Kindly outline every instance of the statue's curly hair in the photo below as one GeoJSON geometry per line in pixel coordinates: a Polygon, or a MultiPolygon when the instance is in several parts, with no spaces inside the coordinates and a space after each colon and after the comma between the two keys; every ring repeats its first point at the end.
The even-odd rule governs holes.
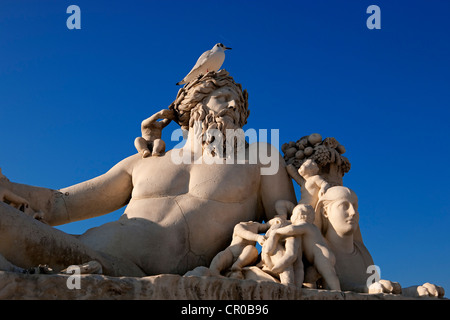
{"type": "Polygon", "coordinates": [[[193,121],[202,121],[208,116],[208,112],[205,108],[204,99],[208,97],[210,93],[222,87],[227,86],[233,88],[239,96],[239,101],[236,101],[236,106],[231,110],[227,110],[228,115],[232,116],[236,125],[242,128],[246,123],[250,112],[248,109],[248,94],[246,90],[242,90],[242,86],[234,81],[234,80],[224,68],[218,72],[212,71],[190,82],[180,89],[174,102],[168,108],[173,111],[175,116],[175,120],[183,129],[187,129],[193,125],[193,121]],[[192,115],[195,111],[195,116],[192,115]]]}

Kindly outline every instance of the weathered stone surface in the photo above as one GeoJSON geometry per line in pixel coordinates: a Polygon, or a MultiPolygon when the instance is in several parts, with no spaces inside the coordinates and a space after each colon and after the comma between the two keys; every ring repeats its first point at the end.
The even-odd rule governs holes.
{"type": "Polygon", "coordinates": [[[0,271],[0,299],[40,299],[44,300],[65,299],[102,299],[109,300],[113,299],[122,300],[154,299],[201,300],[346,300],[378,300],[409,299],[400,295],[384,294],[360,294],[352,292],[345,292],[309,289],[302,289],[271,282],[212,277],[198,277],[194,276],[186,277],[166,274],[141,278],[135,277],[112,277],[100,275],[81,275],[81,289],[68,289],[67,285],[68,275],[34,275],[20,274],[0,271]]]}

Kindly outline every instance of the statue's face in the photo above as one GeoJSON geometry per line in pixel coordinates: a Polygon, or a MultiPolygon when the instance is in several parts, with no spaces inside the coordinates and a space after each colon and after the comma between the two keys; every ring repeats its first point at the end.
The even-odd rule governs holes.
{"type": "Polygon", "coordinates": [[[314,223],[314,219],[315,215],[313,210],[312,212],[308,210],[302,209],[298,206],[295,206],[293,210],[291,218],[291,220],[294,224],[298,224],[302,222],[314,223]]]}
{"type": "Polygon", "coordinates": [[[218,113],[222,110],[226,108],[235,108],[239,100],[239,94],[232,88],[228,86],[224,86],[214,91],[206,98],[204,102],[208,108],[216,113],[218,113]]]}
{"type": "Polygon", "coordinates": [[[359,221],[358,200],[355,194],[351,193],[335,201],[329,205],[326,211],[326,215],[329,222],[337,233],[342,236],[352,234],[357,230],[359,221]]]}
{"type": "MultiPolygon", "coordinates": [[[[240,107],[241,99],[241,93],[232,86],[224,86],[209,93],[202,101],[202,103],[193,108],[191,112],[191,119],[190,124],[194,130],[194,136],[197,141],[201,142],[202,148],[212,155],[225,155],[226,139],[226,133],[228,129],[234,130],[239,129],[242,122],[240,113],[237,109],[240,107]]],[[[229,150],[237,151],[238,148],[233,148],[229,150]]]]}

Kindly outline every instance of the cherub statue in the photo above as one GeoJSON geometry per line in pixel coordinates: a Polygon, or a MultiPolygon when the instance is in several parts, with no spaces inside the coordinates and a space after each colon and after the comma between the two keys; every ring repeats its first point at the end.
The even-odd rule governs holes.
{"type": "Polygon", "coordinates": [[[303,163],[298,170],[298,173],[292,165],[288,166],[287,170],[291,177],[298,183],[301,188],[301,198],[299,203],[304,204],[311,205],[314,209],[318,201],[319,196],[324,193],[331,186],[324,178],[319,175],[319,168],[316,162],[311,159],[306,159],[303,163]]]}
{"type": "Polygon", "coordinates": [[[173,111],[168,109],[163,109],[150,117],[142,121],[141,127],[142,137],[137,137],[134,144],[139,153],[141,153],[143,158],[145,158],[151,155],[154,156],[158,156],[162,155],[165,151],[165,142],[161,139],[162,133],[162,129],[166,127],[171,121],[174,118],[173,111]],[[160,121],[156,120],[163,119],[160,121]]]}
{"type": "Polygon", "coordinates": [[[258,251],[255,246],[257,242],[262,245],[266,238],[260,234],[267,231],[271,225],[268,223],[264,224],[256,222],[251,221],[247,222],[242,222],[236,225],[234,228],[231,244],[227,248],[216,255],[211,262],[210,267],[210,275],[219,275],[226,270],[231,269],[231,273],[229,276],[233,278],[243,279],[242,268],[255,263],[258,257],[258,251]]]}
{"type": "Polygon", "coordinates": [[[275,251],[280,240],[284,238],[289,239],[293,238],[292,249],[287,249],[285,255],[279,259],[272,269],[272,271],[280,271],[287,268],[289,264],[293,263],[294,279],[293,284],[301,287],[305,278],[304,273],[303,257],[313,266],[315,267],[325,282],[324,286],[329,289],[334,290],[340,290],[340,284],[334,268],[335,260],[334,254],[330,251],[318,228],[313,224],[315,215],[314,209],[309,205],[299,204],[292,210],[291,223],[292,224],[273,230],[266,241],[263,250],[270,254],[275,251]]]}
{"type": "MultiPolygon", "coordinates": [[[[261,254],[261,264],[262,270],[279,279],[282,284],[290,285],[293,284],[301,286],[303,278],[298,282],[299,277],[295,277],[299,272],[295,269],[299,266],[297,258],[297,254],[302,244],[294,237],[287,237],[280,241],[277,242],[270,252],[268,251],[266,246],[264,244],[261,254]]],[[[270,238],[271,234],[276,230],[290,224],[290,222],[282,216],[277,216],[269,221],[271,226],[266,234],[266,238],[270,238]]],[[[300,267],[303,268],[302,263],[300,267]]]]}

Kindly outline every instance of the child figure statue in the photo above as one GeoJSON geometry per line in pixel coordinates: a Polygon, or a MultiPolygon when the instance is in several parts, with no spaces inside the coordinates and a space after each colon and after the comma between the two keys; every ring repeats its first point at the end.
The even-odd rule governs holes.
{"type": "MultiPolygon", "coordinates": [[[[279,279],[281,283],[287,285],[294,284],[298,285],[296,276],[297,272],[296,267],[298,267],[297,256],[299,249],[301,250],[301,242],[294,237],[286,237],[276,242],[275,246],[269,252],[267,246],[262,247],[260,268],[262,266],[262,270],[274,277],[279,279]]],[[[269,221],[271,225],[270,229],[266,232],[266,238],[270,238],[271,234],[277,229],[289,225],[291,223],[282,216],[277,216],[269,221]]],[[[303,264],[299,267],[303,268],[303,264]]],[[[299,283],[301,288],[301,282],[299,283]]]]}
{"type": "Polygon", "coordinates": [[[319,175],[319,168],[316,162],[311,159],[307,159],[300,167],[297,172],[293,166],[291,165],[286,168],[290,176],[298,183],[301,188],[301,198],[298,204],[302,204],[311,205],[314,209],[318,201],[319,196],[325,193],[327,189],[331,187],[331,186],[324,178],[319,175]]]}
{"type": "Polygon", "coordinates": [[[257,241],[261,245],[265,242],[265,237],[258,233],[266,232],[270,225],[271,224],[263,224],[256,222],[250,221],[248,222],[241,222],[235,226],[232,239],[231,245],[216,255],[213,259],[210,265],[210,269],[211,275],[219,275],[230,268],[231,272],[230,277],[233,278],[243,279],[242,268],[252,264],[258,259],[258,251],[255,246],[257,241]]]}
{"type": "Polygon", "coordinates": [[[335,260],[335,256],[329,249],[319,229],[313,224],[315,215],[315,210],[309,205],[299,204],[293,208],[291,219],[292,224],[273,230],[264,244],[263,251],[270,255],[277,250],[280,240],[284,238],[289,239],[296,239],[286,250],[285,255],[275,261],[272,271],[279,273],[290,269],[294,272],[288,283],[301,287],[305,279],[303,262],[302,260],[303,256],[311,265],[315,267],[324,280],[326,289],[336,290],[340,290],[340,283],[334,268],[335,260]]]}

